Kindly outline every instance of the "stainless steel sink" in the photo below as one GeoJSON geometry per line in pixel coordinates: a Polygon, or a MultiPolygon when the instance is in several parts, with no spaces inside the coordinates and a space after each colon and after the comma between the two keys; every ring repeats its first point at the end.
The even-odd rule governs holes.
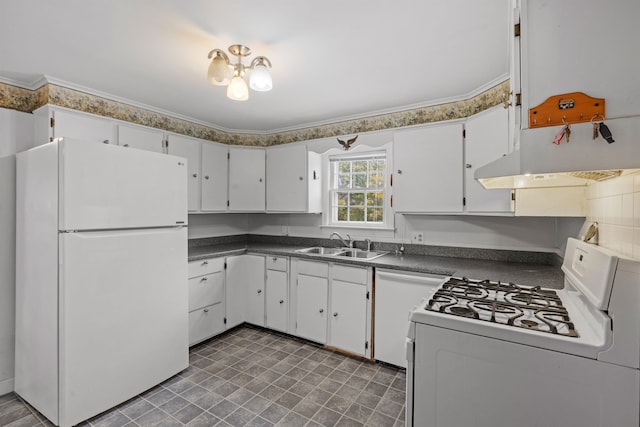
{"type": "Polygon", "coordinates": [[[353,248],[355,249],[348,249],[343,252],[335,254],[339,256],[355,258],[369,260],[382,256],[388,253],[384,251],[369,251],[353,248]]]}
{"type": "Polygon", "coordinates": [[[344,248],[322,247],[309,247],[311,248],[299,249],[294,252],[309,254],[326,255],[335,255],[341,253],[346,250],[344,248]]]}
{"type": "Polygon", "coordinates": [[[389,253],[382,251],[368,251],[355,248],[345,248],[323,247],[309,247],[311,248],[299,249],[294,252],[299,253],[340,257],[345,257],[366,260],[374,259],[389,253]]]}

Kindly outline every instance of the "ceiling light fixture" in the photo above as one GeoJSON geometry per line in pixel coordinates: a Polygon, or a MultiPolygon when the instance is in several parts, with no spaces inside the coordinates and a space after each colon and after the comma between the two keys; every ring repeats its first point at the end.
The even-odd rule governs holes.
{"type": "Polygon", "coordinates": [[[248,69],[251,71],[249,83],[250,88],[257,91],[268,91],[272,89],[272,79],[269,70],[272,66],[268,58],[261,56],[256,57],[247,68],[242,63],[242,58],[251,54],[251,49],[245,45],[236,44],[229,46],[228,51],[233,55],[238,57],[236,65],[231,63],[227,54],[223,51],[219,49],[214,49],[209,52],[208,58],[212,60],[208,69],[208,79],[211,84],[215,85],[224,86],[228,85],[227,92],[227,97],[233,100],[244,101],[248,99],[249,95],[248,87],[243,77],[248,69]]]}

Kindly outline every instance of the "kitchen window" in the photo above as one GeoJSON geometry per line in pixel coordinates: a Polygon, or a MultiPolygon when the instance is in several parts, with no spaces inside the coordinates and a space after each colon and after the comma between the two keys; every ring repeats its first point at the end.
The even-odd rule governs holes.
{"type": "Polygon", "coordinates": [[[330,188],[329,195],[330,225],[381,228],[387,226],[390,208],[387,201],[389,192],[386,183],[388,182],[387,161],[386,151],[376,151],[363,153],[334,155],[329,158],[330,168],[330,188]]]}

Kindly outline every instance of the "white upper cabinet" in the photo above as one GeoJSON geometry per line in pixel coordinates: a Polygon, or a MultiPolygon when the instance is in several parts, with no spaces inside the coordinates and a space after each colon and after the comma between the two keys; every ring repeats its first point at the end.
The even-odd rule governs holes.
{"type": "Polygon", "coordinates": [[[117,126],[118,136],[118,145],[128,147],[157,152],[161,153],[164,152],[163,144],[164,138],[164,132],[156,129],[137,126],[119,125],[117,126]]]}
{"type": "Polygon", "coordinates": [[[112,120],[85,113],[58,109],[47,106],[34,112],[36,125],[35,133],[36,143],[39,144],[50,141],[53,138],[65,137],[75,139],[92,142],[97,142],[111,144],[115,144],[115,125],[112,120]]]}
{"type": "Polygon", "coordinates": [[[265,150],[260,148],[243,148],[233,147],[229,149],[229,210],[245,212],[254,211],[265,212],[265,150]]]}
{"type": "Polygon", "coordinates": [[[466,211],[472,213],[503,212],[511,212],[511,190],[487,190],[473,178],[476,169],[509,153],[509,111],[501,105],[467,118],[465,125],[465,189],[466,211]]]}
{"type": "Polygon", "coordinates": [[[268,148],[266,152],[266,210],[272,212],[321,212],[320,154],[308,152],[306,145],[300,144],[289,144],[283,146],[268,148]]]}
{"type": "Polygon", "coordinates": [[[206,142],[202,141],[202,148],[201,179],[201,210],[209,212],[226,211],[228,197],[227,193],[228,177],[228,146],[220,144],[206,142]]]}
{"type": "Polygon", "coordinates": [[[521,0],[521,16],[522,104],[522,128],[528,128],[528,110],[542,103],[550,96],[573,92],[583,92],[590,96],[606,99],[606,115],[608,119],[640,114],[640,85],[637,80],[640,73],[640,57],[637,53],[640,36],[640,26],[637,21],[640,16],[640,1],[629,1],[566,0],[560,1],[534,0],[521,0]]]}
{"type": "Polygon", "coordinates": [[[461,123],[448,123],[450,124],[428,126],[395,132],[394,137],[394,168],[392,172],[393,207],[396,212],[416,213],[439,212],[448,213],[463,212],[463,128],[461,123]]]}
{"type": "Polygon", "coordinates": [[[168,135],[168,154],[179,156],[187,159],[188,173],[188,211],[198,211],[200,208],[200,173],[201,145],[201,141],[193,138],[185,137],[173,134],[168,135]]]}

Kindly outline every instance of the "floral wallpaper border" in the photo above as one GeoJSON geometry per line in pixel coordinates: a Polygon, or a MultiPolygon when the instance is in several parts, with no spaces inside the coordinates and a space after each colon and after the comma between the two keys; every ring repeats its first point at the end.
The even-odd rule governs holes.
{"type": "Polygon", "coordinates": [[[324,125],[268,134],[253,134],[231,133],[162,114],[153,111],[53,84],[46,84],[35,90],[26,89],[0,82],[0,107],[26,112],[31,112],[47,104],[68,108],[176,133],[231,145],[256,146],[270,146],[321,138],[353,134],[449,120],[467,117],[504,102],[509,97],[509,81],[507,80],[475,96],[465,100],[345,121],[324,125]]]}

